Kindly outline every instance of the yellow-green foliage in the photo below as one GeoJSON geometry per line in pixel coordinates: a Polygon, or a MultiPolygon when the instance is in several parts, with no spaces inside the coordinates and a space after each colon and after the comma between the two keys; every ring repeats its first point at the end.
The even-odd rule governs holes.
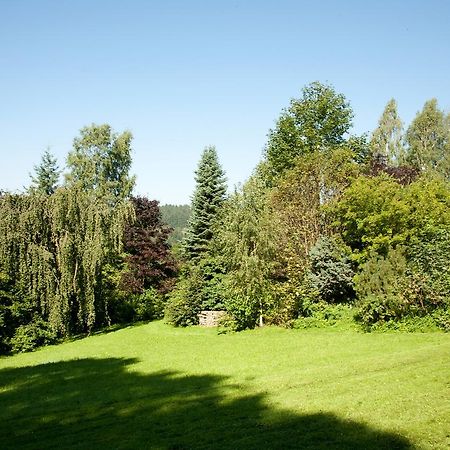
{"type": "Polygon", "coordinates": [[[60,188],[53,194],[48,196],[35,193],[28,195],[5,195],[0,198],[0,269],[10,277],[18,292],[18,297],[28,299],[34,314],[48,320],[53,330],[63,336],[72,331],[84,331],[92,329],[100,311],[107,316],[107,299],[102,299],[99,293],[101,278],[101,269],[108,256],[120,250],[124,221],[132,212],[127,201],[120,201],[112,209],[107,201],[74,186],[70,188],[60,188]]]}
{"type": "Polygon", "coordinates": [[[332,205],[328,210],[330,217],[334,219],[333,225],[340,232],[345,243],[353,249],[355,259],[361,262],[366,260],[371,252],[386,255],[389,249],[401,245],[405,246],[415,242],[425,230],[433,231],[450,226],[450,190],[448,182],[440,178],[423,177],[409,185],[403,186],[387,175],[383,174],[376,177],[368,177],[364,176],[357,178],[345,192],[340,200],[332,205]]]}

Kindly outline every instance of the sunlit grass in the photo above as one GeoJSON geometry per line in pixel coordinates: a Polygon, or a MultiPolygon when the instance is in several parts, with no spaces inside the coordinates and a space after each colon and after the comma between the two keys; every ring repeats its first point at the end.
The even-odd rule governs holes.
{"type": "Polygon", "coordinates": [[[381,333],[365,334],[353,331],[263,329],[219,336],[215,330],[198,328],[178,329],[156,322],[98,335],[31,353],[0,359],[0,447],[5,449],[26,448],[152,448],[173,449],[196,448],[421,448],[445,449],[450,446],[450,336],[442,333],[381,333]]]}

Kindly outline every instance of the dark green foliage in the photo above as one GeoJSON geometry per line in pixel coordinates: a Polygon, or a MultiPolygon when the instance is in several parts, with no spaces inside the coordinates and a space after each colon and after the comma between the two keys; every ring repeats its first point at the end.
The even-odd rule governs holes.
{"type": "Polygon", "coordinates": [[[149,288],[139,295],[135,296],[132,300],[132,305],[135,312],[134,321],[145,321],[150,320],[161,319],[164,315],[164,296],[155,289],[153,288],[149,288]]]}
{"type": "Polygon", "coordinates": [[[198,324],[198,315],[200,312],[203,299],[202,291],[204,286],[204,280],[201,273],[193,267],[188,274],[183,274],[177,284],[176,288],[171,293],[165,308],[165,317],[167,322],[175,326],[188,326],[198,324]]]}
{"type": "Polygon", "coordinates": [[[334,239],[324,236],[322,236],[312,248],[309,253],[310,267],[308,277],[312,288],[318,292],[320,298],[328,302],[333,303],[350,300],[354,297],[353,278],[354,272],[350,261],[347,254],[339,247],[334,239]]]}
{"type": "Polygon", "coordinates": [[[314,82],[302,89],[302,97],[298,99],[292,99],[289,108],[284,110],[276,125],[275,129],[269,132],[265,155],[268,163],[267,172],[269,180],[275,180],[286,171],[294,166],[297,157],[316,152],[327,152],[344,143],[344,136],[349,130],[352,124],[353,113],[343,94],[337,94],[332,87],[318,82],[314,82]]]}
{"type": "Polygon", "coordinates": [[[361,265],[359,273],[355,277],[355,289],[360,299],[370,296],[381,297],[391,297],[398,289],[398,282],[405,276],[407,265],[406,259],[404,255],[404,250],[401,246],[396,249],[390,249],[385,257],[374,253],[365,263],[361,265]]]}
{"type": "Polygon", "coordinates": [[[41,318],[37,318],[25,325],[20,325],[15,331],[14,335],[10,342],[12,352],[25,352],[30,351],[40,346],[52,344],[57,342],[57,337],[55,332],[51,327],[49,323],[41,318]]]}
{"type": "Polygon", "coordinates": [[[183,269],[180,278],[176,287],[169,297],[168,303],[166,305],[166,318],[168,322],[178,326],[186,326],[198,323],[198,313],[203,310],[221,310],[225,309],[224,300],[226,293],[223,281],[225,272],[225,268],[221,258],[209,256],[196,260],[195,264],[186,265],[183,269]]]}
{"type": "Polygon", "coordinates": [[[108,311],[111,323],[114,324],[120,324],[161,319],[164,315],[164,308],[165,306],[164,295],[160,293],[154,288],[150,288],[139,294],[126,294],[122,293],[116,294],[115,298],[110,300],[108,311]]]}
{"type": "Polygon", "coordinates": [[[58,185],[59,178],[61,172],[58,167],[56,158],[50,153],[49,149],[47,149],[42,156],[41,163],[34,167],[34,175],[31,175],[32,182],[31,189],[41,194],[50,195],[54,193],[58,185]]]}
{"type": "Polygon", "coordinates": [[[13,287],[9,277],[0,271],[0,354],[7,352],[10,348],[9,339],[13,334],[15,329],[14,317],[10,308],[15,304],[14,297],[13,287]]]}
{"type": "Polygon", "coordinates": [[[302,303],[301,316],[293,322],[292,326],[297,329],[320,328],[327,328],[332,327],[341,330],[348,330],[356,327],[353,320],[354,312],[352,306],[341,304],[334,304],[334,305],[321,301],[307,301],[302,303]]]}
{"type": "Polygon", "coordinates": [[[207,251],[210,242],[213,236],[213,226],[220,208],[225,198],[226,189],[224,173],[219,163],[216,151],[214,147],[207,147],[203,152],[196,173],[196,187],[193,195],[191,209],[191,215],[183,244],[184,252],[187,258],[195,258],[207,251]]]}
{"type": "Polygon", "coordinates": [[[168,241],[170,245],[173,245],[181,242],[191,214],[191,209],[189,205],[161,205],[160,209],[163,221],[173,229],[169,237],[168,241]]]}
{"type": "Polygon", "coordinates": [[[224,174],[219,164],[215,147],[206,147],[202,154],[196,174],[196,188],[193,196],[191,210],[192,212],[183,243],[183,256],[188,260],[181,272],[180,278],[175,289],[172,293],[166,306],[165,314],[168,321],[177,326],[186,326],[198,323],[198,313],[203,309],[221,309],[221,279],[223,275],[223,268],[214,257],[211,247],[211,242],[214,236],[215,226],[219,216],[220,210],[225,198],[226,189],[224,174]]]}
{"type": "Polygon", "coordinates": [[[373,256],[362,267],[361,273],[356,276],[356,289],[361,300],[356,318],[366,326],[371,327],[386,322],[425,317],[429,314],[436,326],[446,329],[448,324],[445,312],[448,308],[448,304],[450,297],[450,269],[448,265],[448,251],[450,247],[450,242],[448,230],[439,230],[432,236],[424,234],[425,240],[419,241],[407,249],[407,259],[404,254],[405,249],[399,248],[389,251],[387,257],[373,256]]]}
{"type": "Polygon", "coordinates": [[[370,331],[371,326],[380,322],[396,321],[402,317],[402,310],[398,300],[395,296],[384,296],[382,297],[373,295],[369,295],[360,302],[357,312],[355,315],[355,319],[360,322],[370,331]]]}

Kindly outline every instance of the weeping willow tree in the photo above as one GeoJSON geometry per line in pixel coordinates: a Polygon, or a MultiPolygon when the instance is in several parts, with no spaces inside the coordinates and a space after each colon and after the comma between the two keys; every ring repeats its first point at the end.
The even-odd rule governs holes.
{"type": "Polygon", "coordinates": [[[102,268],[109,258],[120,253],[124,222],[132,215],[132,208],[127,200],[118,201],[113,208],[108,200],[75,185],[60,188],[51,196],[34,193],[27,195],[15,195],[7,194],[0,197],[0,270],[12,280],[18,300],[26,303],[31,315],[44,318],[55,332],[63,336],[76,332],[90,331],[94,326],[108,321],[108,299],[101,297],[102,268]]]}

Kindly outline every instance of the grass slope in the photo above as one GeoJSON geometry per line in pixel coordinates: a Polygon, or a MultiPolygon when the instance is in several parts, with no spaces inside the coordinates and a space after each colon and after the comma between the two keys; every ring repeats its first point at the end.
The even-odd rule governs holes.
{"type": "Polygon", "coordinates": [[[160,322],[156,322],[95,336],[26,354],[0,359],[0,447],[6,449],[48,449],[57,448],[96,449],[142,448],[169,449],[286,449],[290,448],[321,449],[398,449],[415,448],[444,449],[450,446],[449,382],[450,378],[450,336],[440,333],[421,334],[336,332],[324,330],[288,330],[268,328],[229,335],[218,335],[215,330],[197,328],[175,329],[160,322]]]}

